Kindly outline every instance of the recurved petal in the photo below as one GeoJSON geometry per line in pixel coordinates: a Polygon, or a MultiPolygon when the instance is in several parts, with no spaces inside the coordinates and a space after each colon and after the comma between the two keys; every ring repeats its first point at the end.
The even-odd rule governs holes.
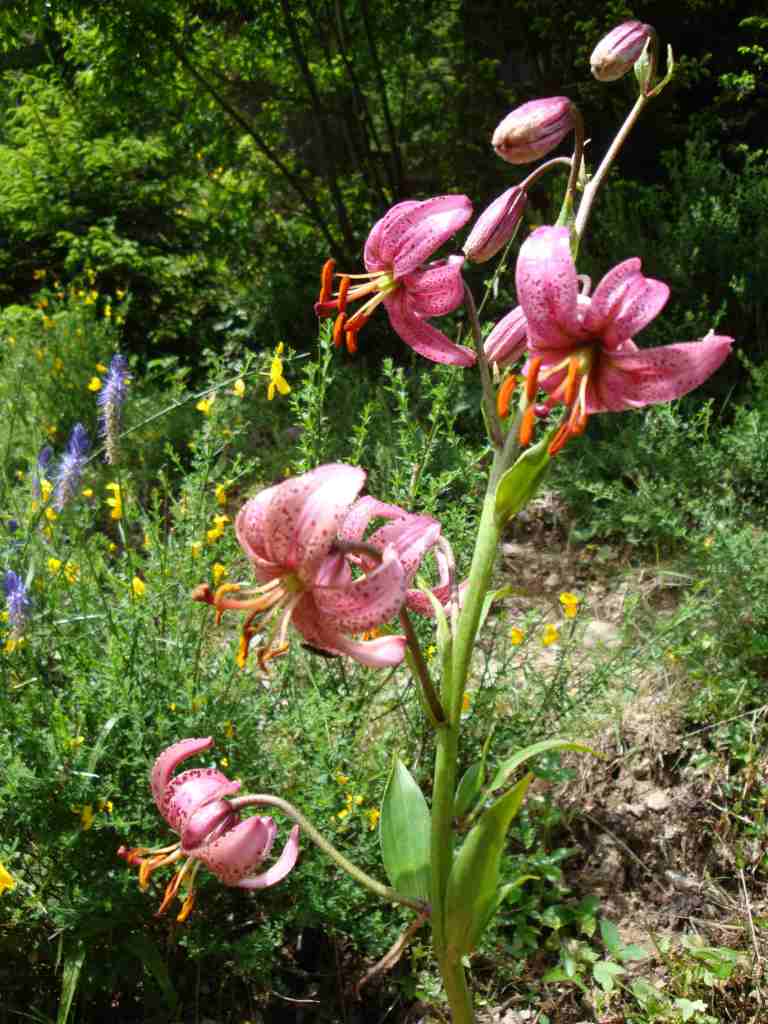
{"type": "Polygon", "coordinates": [[[468,197],[463,195],[444,195],[425,200],[415,209],[410,210],[398,224],[397,241],[393,246],[393,265],[395,278],[399,279],[410,273],[423,263],[442,245],[469,220],[472,214],[472,204],[468,197]]]}
{"type": "Polygon", "coordinates": [[[531,233],[521,247],[516,268],[516,284],[518,299],[527,320],[530,346],[546,348],[570,348],[586,337],[579,324],[578,309],[578,280],[570,249],[568,228],[543,226],[531,233]]]}
{"type": "Polygon", "coordinates": [[[213,842],[203,844],[193,852],[193,856],[203,862],[224,884],[235,886],[252,873],[269,854],[277,831],[277,827],[271,817],[255,816],[242,821],[213,842]]]}
{"type": "Polygon", "coordinates": [[[318,566],[326,556],[336,537],[336,533],[349,507],[364,484],[366,475],[361,468],[337,463],[323,466],[277,485],[266,509],[263,522],[266,553],[269,560],[283,566],[285,571],[296,571],[303,581],[311,583],[318,566]]]}
{"type": "Polygon", "coordinates": [[[184,772],[170,780],[163,797],[163,814],[170,825],[176,832],[181,833],[191,814],[206,803],[220,796],[230,794],[237,791],[239,784],[232,782],[216,768],[195,768],[184,772]]]}
{"type": "Polygon", "coordinates": [[[408,514],[401,507],[382,502],[372,496],[364,496],[356,501],[349,510],[339,530],[339,539],[343,541],[359,542],[364,538],[365,532],[371,521],[377,518],[399,518],[408,514]]]}
{"type": "Polygon", "coordinates": [[[274,885],[288,875],[295,865],[298,857],[299,847],[299,826],[295,825],[291,830],[289,837],[279,858],[268,870],[258,875],[245,878],[237,883],[238,887],[249,889],[260,889],[274,885]]]}
{"type": "Polygon", "coordinates": [[[600,338],[605,348],[615,349],[631,338],[655,318],[667,302],[670,290],[663,282],[645,277],[640,271],[641,261],[637,258],[631,258],[617,265],[604,276],[598,285],[585,312],[582,327],[588,334],[600,338]]]}
{"type": "Polygon", "coordinates": [[[364,249],[364,262],[368,271],[374,272],[386,269],[392,265],[400,233],[399,225],[402,220],[402,231],[407,233],[410,223],[407,219],[408,213],[422,204],[418,200],[407,200],[395,205],[381,218],[374,225],[366,241],[364,249]]]}
{"type": "Polygon", "coordinates": [[[235,531],[237,539],[252,564],[259,582],[266,582],[281,575],[283,571],[282,567],[267,557],[265,526],[265,514],[280,484],[266,489],[247,501],[238,513],[235,522],[235,531]]]}
{"type": "Polygon", "coordinates": [[[700,341],[681,343],[650,349],[642,350],[628,342],[621,350],[602,353],[598,370],[587,391],[587,412],[620,411],[673,400],[695,389],[720,367],[729,354],[734,338],[710,334],[700,341]]]}
{"type": "Polygon", "coordinates": [[[466,367],[474,365],[477,355],[470,349],[451,342],[449,338],[420,317],[409,306],[404,289],[400,289],[384,301],[392,326],[401,339],[423,357],[434,362],[466,367]]]}
{"type": "Polygon", "coordinates": [[[382,526],[371,535],[369,543],[383,551],[390,544],[394,549],[404,569],[407,581],[411,580],[417,571],[422,560],[437,542],[441,532],[440,523],[431,517],[402,512],[401,516],[382,526]]]}
{"type": "Polygon", "coordinates": [[[397,614],[405,601],[406,579],[404,568],[393,545],[383,549],[381,563],[365,575],[353,580],[342,586],[335,585],[337,574],[333,571],[332,560],[327,560],[320,569],[311,594],[323,625],[332,629],[347,632],[358,632],[372,629],[388,621],[397,614]]]}
{"type": "Polygon", "coordinates": [[[313,601],[308,597],[297,605],[292,618],[293,625],[300,631],[310,645],[332,654],[349,656],[368,667],[377,668],[394,667],[402,662],[407,639],[403,636],[388,635],[365,641],[354,640],[333,627],[326,618],[321,616],[313,601]]]}
{"type": "Polygon", "coordinates": [[[241,786],[240,781],[228,781],[211,794],[202,799],[187,814],[177,830],[181,839],[182,852],[188,853],[198,847],[205,841],[210,841],[217,838],[239,821],[239,814],[233,811],[230,804],[224,797],[237,793],[241,786]]]}
{"type": "Polygon", "coordinates": [[[420,269],[416,269],[401,281],[408,294],[411,307],[415,313],[426,318],[443,315],[453,311],[462,303],[464,296],[464,284],[461,272],[464,262],[464,256],[452,255],[448,259],[435,261],[420,269]]]}
{"type": "Polygon", "coordinates": [[[166,748],[156,759],[151,770],[150,779],[152,794],[159,812],[166,818],[166,791],[171,780],[173,773],[180,763],[197,754],[210,748],[213,744],[213,738],[209,736],[204,738],[189,738],[178,742],[166,748]]]}

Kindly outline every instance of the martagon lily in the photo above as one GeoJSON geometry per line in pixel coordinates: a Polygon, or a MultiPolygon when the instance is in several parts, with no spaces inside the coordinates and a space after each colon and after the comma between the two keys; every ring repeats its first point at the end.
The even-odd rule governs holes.
{"type": "Polygon", "coordinates": [[[539,386],[549,394],[546,402],[536,410],[543,414],[560,402],[571,411],[550,445],[550,455],[559,451],[571,436],[584,432],[589,414],[630,410],[675,399],[694,389],[716,371],[730,353],[733,338],[710,333],[701,340],[642,350],[635,345],[632,336],[653,320],[663,308],[669,296],[669,286],[641,274],[641,260],[633,257],[615,266],[602,279],[590,298],[588,278],[577,275],[567,227],[545,227],[537,228],[522,245],[516,268],[517,295],[526,324],[528,358],[524,369],[527,392],[532,398],[539,386]]]}
{"type": "Polygon", "coordinates": [[[194,879],[202,863],[226,885],[247,889],[262,889],[276,884],[292,870],[298,857],[299,827],[294,825],[279,859],[269,868],[258,875],[253,873],[269,855],[278,829],[272,818],[255,816],[242,820],[226,798],[238,792],[241,784],[228,778],[215,768],[192,768],[174,777],[173,773],[181,762],[210,748],[214,741],[209,737],[186,739],[169,746],[155,761],[150,778],[152,791],[157,808],[168,824],[179,836],[178,842],[159,849],[119,847],[118,854],[132,866],[139,865],[139,885],[146,890],[151,874],[157,869],[184,860],[167,887],[158,915],[164,913],[183,886],[187,892],[177,920],[184,921],[194,908],[194,879]]]}
{"type": "Polygon", "coordinates": [[[385,305],[393,330],[418,354],[434,362],[464,366],[472,366],[477,358],[471,349],[453,343],[440,331],[427,322],[429,318],[446,314],[456,309],[463,302],[464,288],[461,272],[465,257],[457,255],[428,263],[424,262],[470,219],[472,212],[471,201],[464,195],[444,195],[421,201],[405,201],[397,204],[373,226],[364,248],[365,274],[334,274],[335,264],[330,259],[323,268],[320,297],[315,306],[316,315],[323,317],[335,315],[334,340],[338,347],[344,339],[350,352],[356,351],[358,334],[379,304],[385,305]],[[367,300],[352,315],[347,313],[348,303],[360,299],[367,300]],[[333,276],[339,278],[339,290],[332,296],[333,276]]]}
{"type": "MultiPolygon", "coordinates": [[[[367,476],[361,468],[331,463],[266,489],[243,505],[234,524],[237,537],[250,562],[259,586],[244,589],[238,584],[223,584],[214,594],[206,583],[196,589],[192,598],[214,605],[220,616],[226,609],[246,611],[239,657],[243,665],[251,639],[257,631],[268,633],[257,654],[261,666],[288,649],[288,629],[291,622],[310,646],[332,654],[346,654],[371,668],[398,665],[404,656],[406,637],[391,634],[363,640],[353,635],[373,631],[396,615],[407,601],[415,607],[421,602],[410,593],[410,584],[422,556],[439,541],[440,524],[429,517],[413,516],[401,509],[365,498],[355,502],[367,476]],[[361,538],[373,514],[395,519],[401,524],[389,535],[381,532],[370,543],[361,538]]],[[[447,584],[447,568],[442,568],[442,584],[447,584]]]]}

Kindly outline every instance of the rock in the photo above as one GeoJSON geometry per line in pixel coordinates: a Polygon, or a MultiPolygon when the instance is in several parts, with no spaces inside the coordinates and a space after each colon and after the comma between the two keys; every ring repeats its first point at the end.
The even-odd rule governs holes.
{"type": "Polygon", "coordinates": [[[582,641],[583,647],[594,648],[605,647],[610,648],[619,646],[621,642],[621,633],[618,627],[612,623],[604,620],[595,619],[588,623],[584,631],[582,641]]]}
{"type": "Polygon", "coordinates": [[[671,799],[667,791],[660,789],[653,790],[644,797],[644,805],[651,810],[659,812],[667,809],[671,803],[671,799]]]}

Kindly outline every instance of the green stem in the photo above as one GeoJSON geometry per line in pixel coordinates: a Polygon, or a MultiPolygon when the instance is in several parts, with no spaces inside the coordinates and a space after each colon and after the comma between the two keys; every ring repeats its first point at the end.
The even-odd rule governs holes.
{"type": "Polygon", "coordinates": [[[399,903],[422,913],[427,909],[423,902],[407,897],[374,879],[348,859],[327,840],[297,808],[281,798],[271,794],[250,794],[228,801],[235,812],[249,806],[267,806],[274,807],[281,811],[291,820],[298,824],[310,839],[340,867],[359,883],[386,901],[399,903]]]}
{"type": "Polygon", "coordinates": [[[440,966],[441,974],[451,1010],[451,1024],[474,1024],[475,1019],[472,1002],[472,997],[467,985],[464,969],[461,963],[451,964],[444,960],[440,960],[440,966]]]}

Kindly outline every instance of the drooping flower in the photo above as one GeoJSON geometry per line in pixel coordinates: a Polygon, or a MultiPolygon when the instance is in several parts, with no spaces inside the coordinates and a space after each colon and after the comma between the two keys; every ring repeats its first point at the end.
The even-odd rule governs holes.
{"type": "Polygon", "coordinates": [[[117,853],[132,866],[139,865],[139,885],[146,890],[151,875],[156,869],[185,860],[167,887],[158,914],[165,912],[182,887],[187,891],[177,921],[184,921],[194,907],[194,881],[201,862],[226,885],[249,889],[266,888],[282,880],[293,868],[298,856],[299,827],[294,826],[279,858],[270,868],[260,874],[253,873],[268,857],[278,830],[271,817],[252,817],[242,820],[226,798],[238,792],[241,784],[228,778],[215,768],[192,768],[174,777],[173,772],[183,761],[210,748],[213,744],[212,737],[182,740],[163,751],[154,763],[150,779],[153,796],[159,812],[180,838],[179,842],[157,849],[120,847],[117,853]]]}
{"type": "MultiPolygon", "coordinates": [[[[397,506],[388,504],[366,495],[352,506],[339,531],[339,541],[356,544],[363,542],[381,553],[389,546],[393,547],[404,569],[406,585],[405,604],[408,609],[429,617],[435,615],[432,604],[427,594],[411,585],[426,555],[433,550],[438,572],[438,582],[430,591],[443,606],[450,600],[454,586],[454,562],[452,550],[442,536],[440,523],[432,517],[410,513],[397,506]],[[366,538],[366,530],[373,521],[381,519],[388,520],[366,538]]],[[[363,552],[356,558],[363,568],[372,569],[377,563],[363,552]]],[[[457,597],[461,597],[465,584],[455,588],[457,597]]]]}
{"type": "Polygon", "coordinates": [[[492,137],[492,145],[499,157],[512,164],[526,164],[539,159],[556,147],[575,126],[575,107],[567,97],[558,96],[532,100],[513,109],[497,126],[492,137]]]}
{"type": "Polygon", "coordinates": [[[243,664],[254,632],[269,631],[259,650],[259,664],[265,670],[267,661],[287,650],[288,627],[291,622],[310,646],[332,654],[346,654],[371,667],[399,665],[404,653],[405,637],[388,635],[361,641],[350,635],[372,630],[395,616],[406,600],[408,572],[393,542],[383,545],[378,565],[354,579],[352,569],[360,564],[339,544],[341,528],[367,476],[362,469],[342,464],[329,464],[266,489],[242,506],[235,523],[236,537],[249,559],[259,586],[244,590],[236,583],[225,583],[213,594],[206,583],[194,591],[193,599],[214,605],[219,614],[228,609],[246,611],[239,660],[243,664]]]}
{"type": "Polygon", "coordinates": [[[696,388],[721,366],[731,349],[733,338],[709,334],[701,340],[640,350],[631,337],[655,318],[667,301],[669,289],[665,283],[642,276],[640,259],[634,257],[617,265],[605,275],[589,298],[589,279],[578,277],[570,250],[569,233],[565,227],[540,227],[522,245],[516,268],[517,294],[526,319],[529,357],[525,369],[529,393],[541,386],[549,395],[540,411],[545,412],[558,402],[566,405],[571,412],[550,446],[551,455],[560,450],[569,437],[584,432],[589,414],[622,411],[673,400],[696,388]]]}
{"type": "Polygon", "coordinates": [[[384,304],[393,328],[402,340],[422,356],[434,362],[464,366],[473,365],[476,357],[471,349],[454,344],[444,334],[427,322],[430,318],[453,312],[463,301],[464,287],[461,275],[464,256],[453,256],[428,263],[424,262],[469,220],[472,212],[471,201],[464,195],[444,195],[420,202],[411,200],[396,204],[374,225],[365,244],[364,259],[367,273],[362,275],[335,274],[341,279],[338,292],[331,298],[331,284],[334,273],[333,260],[324,266],[320,297],[314,308],[319,317],[337,314],[334,329],[334,341],[339,346],[344,339],[350,352],[357,350],[357,335],[379,304],[384,304]],[[347,314],[347,303],[365,298],[365,303],[352,315],[347,314]],[[353,279],[362,283],[352,285],[353,279]]]}
{"type": "Polygon", "coordinates": [[[54,496],[54,508],[59,511],[63,509],[65,504],[76,494],[91,445],[86,429],[81,423],[77,423],[73,428],[57,471],[54,496]]]}
{"type": "Polygon", "coordinates": [[[642,53],[649,39],[655,35],[652,27],[637,20],[629,20],[617,26],[601,39],[593,51],[590,58],[591,72],[597,80],[607,82],[617,80],[630,71],[642,53]]]}
{"type": "Polygon", "coordinates": [[[112,465],[116,463],[118,456],[117,442],[121,424],[122,409],[127,393],[127,384],[131,378],[128,372],[128,363],[124,356],[118,353],[113,356],[97,398],[97,403],[100,409],[100,431],[105,441],[105,457],[107,462],[112,465]]]}
{"type": "Polygon", "coordinates": [[[24,581],[12,570],[7,570],[4,577],[3,584],[6,597],[6,602],[9,626],[13,637],[18,637],[22,634],[29,616],[31,603],[24,581]]]}
{"type": "Polygon", "coordinates": [[[517,185],[509,189],[493,200],[478,218],[463,248],[466,258],[473,262],[479,263],[487,261],[497,254],[513,237],[521,221],[527,202],[527,193],[517,185]]]}

